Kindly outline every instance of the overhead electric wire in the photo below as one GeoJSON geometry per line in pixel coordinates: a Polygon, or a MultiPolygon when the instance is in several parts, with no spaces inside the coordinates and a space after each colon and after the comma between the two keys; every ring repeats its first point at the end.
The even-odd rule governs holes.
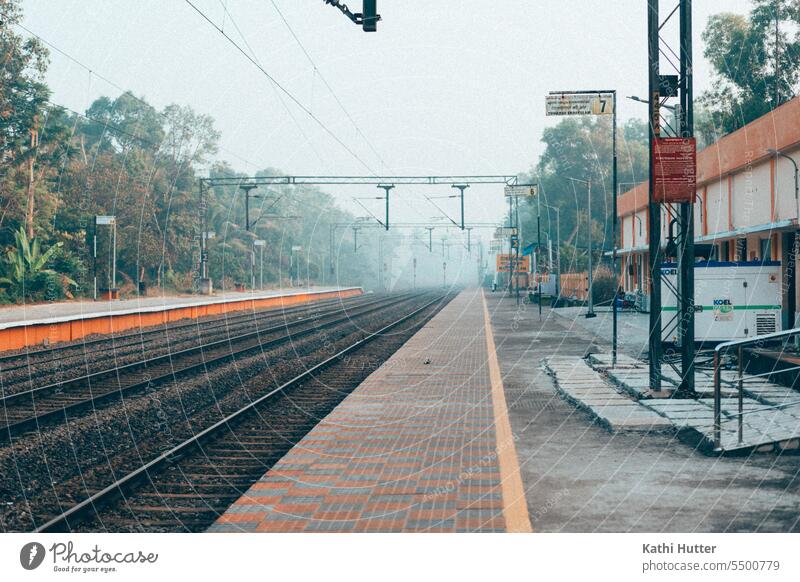
{"type": "MultiPolygon", "coordinates": [[[[137,96],[130,90],[126,89],[93,69],[73,56],[20,23],[16,23],[16,26],[45,44],[53,50],[70,60],[94,76],[116,89],[122,93],[126,93],[136,101],[149,107],[153,107],[152,104],[137,96]]],[[[255,168],[260,166],[230,150],[219,146],[219,150],[224,152],[255,168]]],[[[91,121],[98,123],[107,123],[93,119],[63,106],[47,101],[50,105],[64,109],[91,121]]],[[[130,136],[155,146],[159,147],[160,144],[155,144],[139,137],[129,134],[117,127],[116,131],[130,136]]],[[[167,119],[167,115],[164,112],[158,111],[153,108],[158,115],[167,119]]]]}
{"type": "MultiPolygon", "coordinates": [[[[302,136],[303,140],[307,143],[314,153],[321,164],[323,159],[319,152],[298,121],[296,117],[286,103],[280,93],[277,92],[275,86],[271,86],[277,98],[302,136]]],[[[228,10],[226,4],[219,0],[224,12],[223,17],[227,15],[239,36],[242,40],[245,46],[250,52],[252,57],[260,67],[260,62],[254,50],[249,43],[237,23],[233,16],[228,10]]]]}
{"type": "Polygon", "coordinates": [[[329,91],[341,109],[359,134],[364,140],[381,164],[384,169],[388,167],[377,150],[363,132],[319,69],[315,62],[295,32],[274,0],[270,0],[273,6],[278,14],[314,69],[314,71],[329,91]]]}
{"type": "Polygon", "coordinates": [[[376,175],[373,169],[334,132],[292,93],[279,82],[235,41],[226,33],[190,0],[183,0],[210,25],[216,30],[265,76],[273,85],[283,93],[308,116],[313,120],[345,150],[349,154],[371,173],[376,175]]]}

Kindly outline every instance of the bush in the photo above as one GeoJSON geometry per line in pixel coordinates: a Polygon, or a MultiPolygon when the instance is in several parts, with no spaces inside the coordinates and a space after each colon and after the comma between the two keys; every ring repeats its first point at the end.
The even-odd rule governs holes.
{"type": "Polygon", "coordinates": [[[595,304],[607,302],[610,303],[614,296],[617,288],[613,275],[609,269],[605,267],[600,267],[594,271],[592,293],[592,297],[595,304]]]}

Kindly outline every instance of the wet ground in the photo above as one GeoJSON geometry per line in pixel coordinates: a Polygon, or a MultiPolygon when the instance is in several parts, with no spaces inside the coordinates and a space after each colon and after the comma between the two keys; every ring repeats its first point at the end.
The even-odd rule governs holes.
{"type": "MultiPolygon", "coordinates": [[[[588,415],[562,400],[541,366],[543,358],[553,354],[581,355],[589,351],[605,351],[609,348],[610,318],[580,321],[580,312],[573,321],[567,312],[557,316],[545,307],[540,321],[537,305],[520,305],[499,293],[487,293],[501,369],[531,520],[534,531],[592,532],[596,531],[703,532],[800,531],[800,455],[757,454],[749,457],[707,457],[671,433],[612,433],[592,423],[588,415]]],[[[641,339],[629,331],[622,341],[629,353],[641,339]]]]}

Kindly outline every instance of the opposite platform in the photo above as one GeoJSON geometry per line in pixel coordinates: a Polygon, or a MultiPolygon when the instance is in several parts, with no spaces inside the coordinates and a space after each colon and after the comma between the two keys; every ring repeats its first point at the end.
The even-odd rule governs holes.
{"type": "Polygon", "coordinates": [[[531,531],[529,521],[485,301],[480,291],[463,291],[366,380],[219,518],[209,531],[309,532],[313,531],[378,532],[531,531]]]}
{"type": "Polygon", "coordinates": [[[195,318],[246,310],[284,307],[311,301],[340,297],[344,298],[362,294],[362,289],[355,287],[337,288],[332,287],[241,293],[226,293],[214,296],[170,296],[139,298],[121,301],[96,302],[88,301],[62,302],[57,303],[14,306],[0,309],[0,351],[18,349],[43,343],[50,344],[76,340],[93,334],[109,334],[127,330],[157,325],[188,318],[195,318]]]}

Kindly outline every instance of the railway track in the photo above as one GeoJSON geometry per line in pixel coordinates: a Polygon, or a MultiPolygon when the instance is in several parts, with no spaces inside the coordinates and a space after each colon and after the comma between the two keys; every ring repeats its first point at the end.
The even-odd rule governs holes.
{"type": "Polygon", "coordinates": [[[356,340],[334,354],[257,398],[251,400],[233,412],[79,502],[37,528],[36,532],[81,531],[200,531],[206,528],[237,498],[307,433],[368,375],[395,351],[448,300],[448,296],[438,296],[378,330],[356,340]]]}
{"type": "Polygon", "coordinates": [[[198,345],[178,351],[12,394],[0,398],[0,442],[7,441],[31,431],[38,431],[48,424],[67,422],[70,417],[93,410],[131,394],[155,387],[193,373],[202,372],[255,351],[265,351],[339,325],[356,318],[399,305],[412,299],[414,295],[404,295],[388,300],[382,297],[351,307],[335,307],[310,316],[198,345]]]}
{"type": "Polygon", "coordinates": [[[116,360],[123,356],[159,349],[170,349],[182,344],[212,337],[228,335],[243,327],[263,324],[302,315],[312,310],[334,306],[356,305],[364,301],[364,295],[352,298],[325,300],[288,308],[231,314],[198,320],[182,321],[128,333],[105,336],[83,340],[78,343],[60,344],[45,348],[0,356],[0,369],[5,379],[3,383],[6,391],[17,383],[30,383],[38,378],[63,369],[71,364],[70,360],[77,360],[83,365],[90,359],[90,364],[97,364],[110,359],[116,360]],[[14,372],[24,371],[14,380],[14,372]]]}

